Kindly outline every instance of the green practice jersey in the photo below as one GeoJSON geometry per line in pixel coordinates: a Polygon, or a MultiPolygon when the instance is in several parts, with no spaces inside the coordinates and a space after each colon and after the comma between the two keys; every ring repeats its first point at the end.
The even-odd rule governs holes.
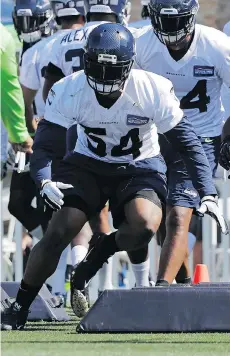
{"type": "Polygon", "coordinates": [[[0,42],[0,50],[1,72],[1,118],[3,121],[8,133],[10,141],[18,143],[24,142],[28,136],[28,131],[26,127],[24,103],[22,91],[18,79],[18,67],[16,61],[15,48],[15,44],[13,38],[4,26],[0,23],[0,31],[1,35],[0,42]]]}

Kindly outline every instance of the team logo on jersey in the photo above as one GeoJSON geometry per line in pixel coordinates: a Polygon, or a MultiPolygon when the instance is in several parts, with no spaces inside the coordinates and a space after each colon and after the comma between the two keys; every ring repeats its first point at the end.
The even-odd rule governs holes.
{"type": "Polygon", "coordinates": [[[209,77],[214,76],[214,67],[210,66],[194,66],[194,72],[193,70],[194,77],[209,77]]]}
{"type": "Polygon", "coordinates": [[[147,124],[149,122],[149,118],[145,117],[144,117],[133,115],[128,114],[127,117],[127,125],[134,125],[134,126],[138,125],[138,126],[147,124]]]}

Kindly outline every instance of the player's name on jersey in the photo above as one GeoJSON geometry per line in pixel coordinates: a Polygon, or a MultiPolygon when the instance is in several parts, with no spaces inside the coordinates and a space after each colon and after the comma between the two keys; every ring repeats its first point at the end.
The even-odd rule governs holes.
{"type": "Polygon", "coordinates": [[[70,43],[76,41],[82,41],[87,39],[88,33],[88,29],[79,29],[75,31],[72,31],[64,36],[61,40],[60,44],[65,43],[70,43]]]}

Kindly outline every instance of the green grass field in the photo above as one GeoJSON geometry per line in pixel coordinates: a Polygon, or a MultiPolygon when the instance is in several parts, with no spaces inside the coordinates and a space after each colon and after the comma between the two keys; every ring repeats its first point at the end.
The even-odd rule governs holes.
{"type": "Polygon", "coordinates": [[[2,356],[9,356],[70,356],[74,355],[89,356],[145,356],[150,355],[159,356],[181,356],[204,355],[208,356],[221,355],[230,355],[230,334],[220,334],[216,333],[202,334],[106,334],[76,334],[77,320],[73,318],[70,322],[55,322],[47,323],[41,322],[33,323],[29,323],[25,331],[2,332],[2,356]]]}

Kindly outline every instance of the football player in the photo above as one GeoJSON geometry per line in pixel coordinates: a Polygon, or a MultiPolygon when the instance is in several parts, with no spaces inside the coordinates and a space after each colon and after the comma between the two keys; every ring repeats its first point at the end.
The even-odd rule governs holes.
{"type": "MultiPolygon", "coordinates": [[[[180,101],[180,106],[193,125],[205,151],[214,177],[217,167],[221,141],[220,137],[224,113],[220,98],[220,89],[223,82],[230,84],[230,40],[226,35],[216,29],[196,24],[196,16],[199,6],[197,0],[150,0],[149,11],[152,25],[142,30],[137,41],[137,54],[136,61],[139,68],[162,75],[172,81],[176,95],[180,101]]],[[[168,175],[169,189],[167,203],[167,235],[161,254],[158,278],[164,284],[172,283],[184,258],[186,263],[177,277],[177,282],[190,282],[187,260],[187,239],[189,226],[193,210],[199,203],[199,194],[194,188],[183,163],[163,136],[161,136],[161,149],[168,164],[168,175]]],[[[222,226],[224,233],[228,230],[222,226]]]]}
{"type": "Polygon", "coordinates": [[[123,24],[127,24],[130,16],[130,3],[126,0],[120,0],[114,5],[112,1],[106,5],[102,5],[100,0],[96,1],[87,0],[83,3],[85,4],[86,18],[87,22],[83,28],[79,30],[72,30],[69,34],[64,36],[57,41],[53,48],[48,67],[47,66],[45,77],[45,82],[43,90],[43,97],[46,101],[50,89],[54,83],[66,76],[83,69],[83,55],[84,51],[83,49],[86,39],[93,28],[104,22],[110,22],[114,23],[118,22],[123,24]]]}
{"type": "MultiPolygon", "coordinates": [[[[43,238],[32,250],[22,282],[15,301],[2,315],[2,329],[23,329],[27,318],[29,308],[44,282],[55,270],[61,253],[87,221],[99,211],[109,199],[115,225],[119,229],[109,235],[102,235],[92,244],[86,257],[77,267],[71,281],[72,295],[72,304],[75,314],[81,317],[85,312],[86,299],[82,291],[86,285],[108,258],[119,250],[131,251],[146,246],[156,232],[161,222],[163,206],[167,190],[165,173],[167,169],[160,153],[157,131],[165,134],[167,138],[181,154],[194,183],[203,201],[210,200],[210,209],[216,213],[220,213],[215,201],[216,192],[207,158],[190,122],[184,115],[172,90],[172,83],[163,77],[140,70],[131,70],[135,54],[135,42],[131,32],[120,24],[105,23],[93,29],[88,38],[83,59],[84,69],[65,78],[54,85],[48,97],[44,119],[36,134],[34,151],[39,147],[43,149],[44,154],[43,159],[49,160],[49,138],[60,133],[74,124],[78,124],[78,138],[74,151],[65,157],[52,180],[43,181],[40,188],[44,201],[56,211],[43,238]]],[[[37,172],[35,179],[39,179],[37,172]]]]}
{"type": "Polygon", "coordinates": [[[16,0],[14,8],[12,13],[12,17],[15,29],[22,44],[22,51],[21,56],[29,48],[39,41],[43,38],[51,35],[55,29],[56,25],[50,5],[50,2],[46,0],[16,0]]]}
{"type": "Polygon", "coordinates": [[[51,1],[52,9],[56,20],[60,28],[55,34],[38,42],[23,55],[20,71],[20,81],[22,86],[24,97],[26,112],[29,121],[31,122],[34,114],[33,109],[33,103],[35,96],[39,95],[39,105],[36,105],[37,113],[38,117],[42,117],[44,113],[45,104],[42,98],[42,90],[44,83],[45,72],[48,65],[54,43],[57,39],[62,37],[73,29],[78,29],[84,25],[84,15],[85,15],[83,3],[80,3],[81,6],[77,6],[79,2],[74,3],[73,7],[71,1],[51,1]]]}
{"type": "MultiPolygon", "coordinates": [[[[83,2],[61,1],[51,1],[52,10],[56,21],[60,28],[58,31],[51,36],[43,39],[25,52],[23,56],[20,71],[20,80],[24,96],[27,120],[29,121],[33,120],[34,115],[33,104],[34,99],[39,95],[39,105],[36,106],[36,113],[38,117],[42,117],[44,113],[45,104],[42,97],[42,90],[44,83],[44,76],[46,68],[48,64],[54,42],[59,38],[63,36],[73,29],[78,29],[84,25],[85,13],[83,2]]],[[[52,293],[61,295],[65,293],[64,284],[66,263],[67,249],[62,255],[56,272],[49,283],[52,285],[52,293]]],[[[66,152],[65,147],[65,140],[63,145],[63,143],[59,137],[59,143],[56,154],[56,161],[53,160],[52,170],[54,171],[55,167],[66,152]]],[[[91,235],[91,231],[89,227],[86,226],[80,234],[86,234],[88,240],[91,235]]],[[[75,258],[74,264],[77,263],[75,258]]],[[[87,251],[86,246],[85,249],[87,251]]]]}
{"type": "MultiPolygon", "coordinates": [[[[42,228],[44,229],[47,222],[42,207],[35,208],[31,206],[32,200],[36,197],[37,191],[36,187],[32,179],[31,179],[29,171],[21,173],[13,171],[10,189],[10,196],[8,208],[11,214],[16,217],[29,232],[32,236],[42,237],[42,228]]],[[[24,42],[30,46],[34,44],[42,38],[48,36],[52,33],[53,13],[49,1],[43,0],[30,1],[26,0],[17,0],[14,8],[13,17],[15,26],[21,40],[23,40],[23,48],[24,54],[26,54],[25,50],[29,46],[24,46],[24,42]]],[[[30,136],[33,137],[36,129],[36,122],[28,114],[26,109],[26,123],[30,136]]],[[[39,96],[37,96],[35,100],[35,106],[39,107],[41,100],[39,102],[39,96]]],[[[27,163],[29,159],[27,155],[27,163]]]]}
{"type": "MultiPolygon", "coordinates": [[[[130,3],[126,0],[119,0],[116,4],[113,2],[107,4],[111,6],[102,5],[102,1],[91,1],[87,0],[85,3],[87,24],[83,28],[74,30],[58,39],[54,45],[52,51],[50,58],[50,62],[46,70],[44,90],[43,89],[44,98],[45,100],[50,89],[55,82],[64,77],[82,69],[83,69],[83,47],[88,36],[92,29],[101,23],[110,22],[120,22],[124,24],[128,23],[130,12],[130,3]]],[[[99,273],[99,292],[105,289],[112,289],[112,259],[109,259],[108,263],[103,266],[99,273]]],[[[98,232],[109,233],[111,229],[108,220],[108,206],[106,206],[99,215],[99,216],[91,221],[91,225],[94,232],[98,232]]],[[[77,236],[73,243],[76,245],[72,248],[72,257],[79,254],[78,250],[80,249],[80,255],[82,260],[87,252],[86,245],[88,242],[88,238],[84,243],[84,236],[82,236],[80,240],[77,236]]],[[[73,142],[74,147],[76,142],[76,128],[73,126],[68,132],[68,140],[73,142]]],[[[77,261],[72,263],[75,267],[77,261]]],[[[80,262],[79,257],[77,262],[80,262]]]]}

